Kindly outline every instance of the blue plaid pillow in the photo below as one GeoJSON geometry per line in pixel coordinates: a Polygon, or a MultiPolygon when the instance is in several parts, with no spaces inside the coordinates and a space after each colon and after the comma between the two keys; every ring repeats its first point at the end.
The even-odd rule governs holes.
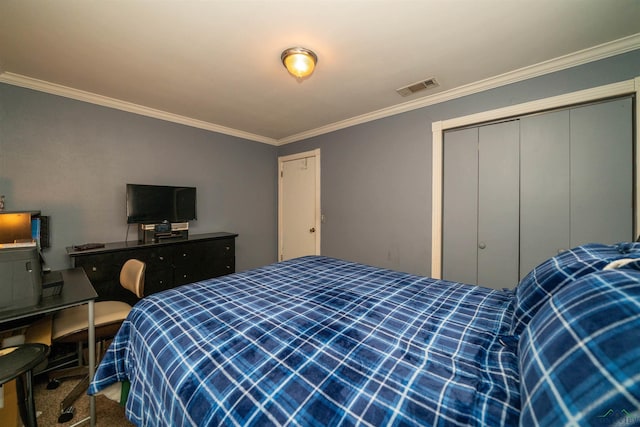
{"type": "Polygon", "coordinates": [[[640,258],[640,243],[620,243],[613,245],[591,243],[573,248],[547,260],[535,268],[521,280],[515,291],[516,297],[515,301],[514,316],[511,328],[511,335],[520,335],[530,320],[543,305],[548,301],[552,294],[556,292],[568,283],[590,273],[601,270],[612,261],[623,258],[640,258]]]}
{"type": "Polygon", "coordinates": [[[526,327],[519,344],[521,383],[521,426],[598,425],[640,425],[640,271],[628,269],[594,272],[562,288],[541,308],[526,327]]]}

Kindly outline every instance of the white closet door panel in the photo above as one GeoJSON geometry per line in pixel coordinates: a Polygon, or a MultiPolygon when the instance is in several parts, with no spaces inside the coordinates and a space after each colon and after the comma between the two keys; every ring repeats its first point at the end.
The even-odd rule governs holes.
{"type": "Polygon", "coordinates": [[[571,246],[592,242],[609,243],[633,240],[633,169],[632,106],[630,98],[617,100],[571,109],[571,246]]]}
{"type": "Polygon", "coordinates": [[[479,131],[478,240],[478,284],[496,289],[511,288],[517,285],[519,278],[519,133],[519,121],[510,121],[480,127],[479,131]]]}
{"type": "Polygon", "coordinates": [[[539,263],[570,247],[570,151],[570,140],[569,109],[521,118],[520,124],[520,280],[539,263]]]}
{"type": "Polygon", "coordinates": [[[478,166],[478,128],[468,129],[446,132],[444,140],[443,165],[443,217],[442,277],[448,280],[474,284],[477,283],[477,232],[478,166]]]}

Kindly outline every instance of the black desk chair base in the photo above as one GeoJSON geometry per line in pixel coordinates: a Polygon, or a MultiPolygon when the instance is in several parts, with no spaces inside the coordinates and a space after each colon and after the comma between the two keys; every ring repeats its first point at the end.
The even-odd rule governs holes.
{"type": "Polygon", "coordinates": [[[64,410],[58,418],[58,423],[65,423],[71,421],[74,415],[75,411],[75,407],[71,406],[64,410]]]}
{"type": "Polygon", "coordinates": [[[77,377],[83,377],[65,397],[60,404],[60,414],[58,419],[58,423],[64,423],[69,421],[73,418],[75,411],[73,404],[88,388],[90,381],[86,366],[77,366],[79,367],[69,368],[63,371],[57,371],[61,375],[54,378],[49,381],[46,388],[49,390],[57,389],[60,385],[62,380],[77,377]]]}

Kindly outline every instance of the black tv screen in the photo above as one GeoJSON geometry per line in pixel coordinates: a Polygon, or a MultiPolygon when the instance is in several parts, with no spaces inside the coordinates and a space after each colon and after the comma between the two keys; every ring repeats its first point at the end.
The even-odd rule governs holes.
{"type": "Polygon", "coordinates": [[[196,210],[196,187],[190,187],[166,186],[155,185],[133,184],[127,184],[126,189],[126,204],[127,224],[140,223],[147,224],[160,223],[164,221],[173,222],[184,222],[197,219],[196,210]]]}

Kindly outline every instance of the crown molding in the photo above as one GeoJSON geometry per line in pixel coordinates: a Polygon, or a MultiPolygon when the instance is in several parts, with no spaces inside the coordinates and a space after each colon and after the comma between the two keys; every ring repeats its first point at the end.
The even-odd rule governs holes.
{"type": "Polygon", "coordinates": [[[141,115],[223,134],[272,145],[278,145],[275,139],[242,131],[195,119],[151,108],[125,101],[100,95],[45,81],[9,72],[3,72],[0,76],[0,82],[61,96],[98,105],[116,109],[141,115]]]}
{"type": "Polygon", "coordinates": [[[342,129],[436,104],[518,82],[565,69],[632,51],[640,48],[640,32],[627,37],[586,49],[530,66],[522,68],[496,76],[429,96],[351,118],[277,140],[279,146],[342,129]]]}
{"type": "Polygon", "coordinates": [[[432,95],[368,113],[279,139],[259,135],[155,109],[132,103],[9,72],[0,70],[0,82],[48,93],[141,115],[258,142],[279,146],[295,142],[357,125],[451,100],[517,82],[628,52],[640,48],[640,32],[627,37],[576,52],[550,60],[432,95]]]}

